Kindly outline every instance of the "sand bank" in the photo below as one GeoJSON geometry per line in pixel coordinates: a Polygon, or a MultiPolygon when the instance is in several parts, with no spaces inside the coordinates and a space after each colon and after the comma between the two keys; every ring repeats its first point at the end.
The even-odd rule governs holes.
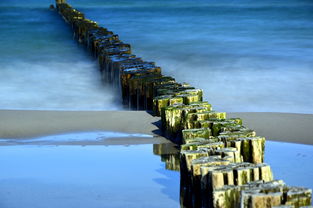
{"type": "MultiPolygon", "coordinates": [[[[0,138],[14,139],[18,139],[40,137],[55,134],[60,134],[76,132],[108,131],[113,132],[120,132],[131,133],[148,134],[153,135],[153,138],[136,138],[132,137],[107,139],[102,142],[97,142],[97,144],[136,144],[159,143],[167,143],[169,141],[159,135],[161,130],[154,124],[160,120],[143,111],[72,111],[40,111],[18,110],[0,110],[0,138]]],[[[95,142],[86,141],[86,145],[92,144],[95,142]]]]}
{"type": "MultiPolygon", "coordinates": [[[[160,132],[156,124],[159,120],[159,117],[154,117],[144,111],[53,111],[35,111],[13,110],[0,110],[0,138],[28,138],[44,136],[54,134],[58,134],[74,132],[97,131],[111,131],[133,133],[150,134],[155,136],[148,141],[140,137],[138,141],[134,140],[130,143],[163,143],[169,141],[159,136],[160,132]]],[[[313,144],[313,114],[275,113],[228,113],[228,117],[239,117],[243,119],[246,126],[256,130],[257,134],[265,137],[269,140],[290,142],[308,144],[313,144]]],[[[127,142],[131,138],[123,138],[118,144],[127,142]]],[[[111,139],[112,143],[117,142],[112,139],[111,139]]]]}
{"type": "Polygon", "coordinates": [[[313,145],[313,114],[306,114],[284,113],[277,113],[255,112],[250,112],[248,113],[228,113],[228,117],[239,117],[243,119],[244,125],[255,130],[257,133],[257,135],[264,136],[269,140],[289,142],[307,144],[313,145]]]}

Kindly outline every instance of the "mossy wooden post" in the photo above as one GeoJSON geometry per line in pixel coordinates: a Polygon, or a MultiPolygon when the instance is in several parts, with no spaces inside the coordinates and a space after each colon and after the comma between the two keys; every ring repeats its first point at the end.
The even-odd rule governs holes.
{"type": "MultiPolygon", "coordinates": [[[[184,120],[184,128],[187,129],[197,128],[197,122],[201,121],[212,120],[216,120],[225,119],[226,117],[226,113],[222,112],[208,111],[202,111],[204,112],[189,113],[185,116],[184,120]]],[[[211,126],[207,126],[207,127],[211,129],[211,126]]],[[[215,136],[214,133],[213,136],[215,136]]]]}
{"type": "Polygon", "coordinates": [[[161,76],[149,79],[145,82],[144,87],[145,94],[146,98],[146,101],[145,106],[147,110],[153,110],[153,100],[156,96],[156,91],[155,93],[157,86],[158,86],[166,84],[171,84],[175,83],[175,79],[173,77],[165,76],[161,75],[161,76]]]}
{"type": "Polygon", "coordinates": [[[163,126],[165,127],[164,129],[165,133],[168,138],[177,139],[175,138],[177,134],[181,129],[182,115],[183,110],[181,104],[177,104],[179,105],[175,105],[164,108],[164,114],[162,114],[162,119],[161,117],[162,122],[165,121],[163,126]]]}
{"type": "Polygon", "coordinates": [[[118,71],[119,73],[123,70],[131,67],[131,65],[143,61],[139,58],[135,58],[135,56],[130,54],[131,50],[130,45],[121,43],[117,40],[115,40],[115,44],[109,48],[105,47],[107,43],[102,43],[97,50],[99,65],[100,63],[100,70],[102,75],[102,79],[107,83],[111,83],[114,79],[113,75],[111,74],[115,72],[113,71],[118,71]],[[115,64],[116,69],[115,67],[111,65],[111,61],[115,64]],[[112,56],[115,55],[115,57],[110,58],[110,56],[112,56]]]}
{"type": "Polygon", "coordinates": [[[256,136],[256,132],[254,130],[243,127],[239,128],[241,129],[238,129],[226,131],[221,132],[218,136],[218,137],[222,139],[224,136],[227,139],[243,138],[248,137],[254,137],[256,136]]]}
{"type": "Polygon", "coordinates": [[[184,104],[188,105],[194,102],[199,102],[203,101],[203,90],[199,89],[187,89],[190,88],[189,85],[187,87],[183,87],[181,91],[174,94],[177,96],[180,96],[184,98],[184,104]]]}
{"type": "Polygon", "coordinates": [[[59,9],[59,4],[67,3],[66,2],[66,0],[58,0],[54,1],[56,2],[56,8],[59,9]]]}
{"type": "MultiPolygon", "coordinates": [[[[113,82],[116,86],[115,88],[119,90],[121,93],[121,87],[120,72],[120,68],[119,63],[126,62],[128,62],[132,60],[138,60],[135,55],[131,54],[120,54],[118,55],[114,54],[116,55],[111,55],[106,57],[106,61],[102,68],[102,69],[108,72],[109,71],[111,71],[113,78],[114,81],[113,82]]],[[[100,56],[99,57],[100,59],[100,56]]]]}
{"type": "Polygon", "coordinates": [[[183,138],[182,143],[184,144],[188,143],[188,140],[196,138],[202,138],[209,139],[211,135],[211,130],[207,128],[203,128],[199,129],[186,129],[182,131],[183,138]]]}
{"type": "Polygon", "coordinates": [[[160,75],[152,72],[151,73],[147,73],[137,74],[132,77],[129,81],[129,94],[131,98],[134,97],[134,99],[132,100],[130,100],[130,106],[132,109],[141,110],[145,110],[145,92],[143,86],[145,79],[152,77],[158,76],[160,75]]]}
{"type": "Polygon", "coordinates": [[[185,144],[181,145],[181,150],[196,150],[205,149],[209,152],[213,154],[215,154],[219,149],[224,148],[224,143],[222,142],[218,142],[217,140],[211,139],[200,138],[196,138],[192,140],[190,140],[190,143],[185,144]]]}
{"type": "Polygon", "coordinates": [[[202,167],[211,168],[215,168],[220,165],[228,165],[230,162],[227,160],[225,160],[218,156],[210,156],[206,157],[201,157],[192,161],[191,171],[192,175],[191,180],[191,184],[193,203],[193,207],[201,207],[203,203],[205,195],[204,192],[202,182],[203,178],[202,177],[202,172],[204,171],[201,171],[202,167]]]}
{"type": "MultiPolygon", "coordinates": [[[[109,62],[110,64],[109,56],[113,55],[130,54],[131,54],[131,49],[130,45],[119,41],[120,40],[114,40],[114,44],[108,48],[107,49],[106,44],[109,44],[111,41],[106,40],[104,43],[103,41],[99,47],[98,52],[99,56],[102,56],[103,61],[108,67],[105,68],[105,79],[109,84],[113,84],[114,77],[114,73],[115,73],[112,67],[110,67],[109,62]]],[[[126,61],[121,63],[124,65],[126,65],[127,61],[130,65],[133,64],[133,65],[136,63],[130,63],[132,62],[136,62],[136,59],[130,59],[126,61]]],[[[125,67],[125,68],[129,68],[132,66],[127,66],[129,67],[125,67]]]]}
{"type": "Polygon", "coordinates": [[[205,108],[205,111],[212,111],[212,105],[206,101],[201,101],[199,102],[194,102],[189,105],[189,106],[194,107],[201,107],[205,108]]]}
{"type": "Polygon", "coordinates": [[[265,138],[263,137],[251,137],[249,138],[250,142],[250,148],[252,149],[251,154],[251,162],[254,163],[263,163],[264,161],[265,143],[265,138]]]}
{"type": "Polygon", "coordinates": [[[230,128],[236,126],[242,126],[237,124],[232,120],[222,120],[220,121],[214,121],[212,124],[212,135],[214,136],[218,136],[221,132],[226,131],[230,128]]]}
{"type": "Polygon", "coordinates": [[[262,164],[258,164],[255,166],[259,168],[260,178],[260,180],[269,181],[273,180],[273,174],[271,169],[270,166],[264,163],[260,163],[262,164]]]}
{"type": "MultiPolygon", "coordinates": [[[[117,55],[111,58],[111,60],[107,59],[106,64],[102,71],[103,76],[107,81],[107,74],[110,70],[115,72],[117,81],[119,83],[118,85],[120,89],[122,100],[124,106],[128,105],[128,92],[124,82],[123,81],[122,76],[124,69],[126,69],[142,62],[141,58],[136,57],[135,55],[129,54],[124,54],[120,55],[117,55]]],[[[101,57],[100,55],[99,58],[101,57]]]]}
{"type": "Polygon", "coordinates": [[[271,208],[272,206],[276,206],[281,204],[282,197],[283,193],[279,192],[269,193],[260,193],[259,191],[251,190],[243,190],[241,193],[241,208],[260,208],[258,207],[267,208],[271,208]]]}
{"type": "Polygon", "coordinates": [[[169,102],[168,104],[170,105],[161,108],[161,116],[162,126],[163,130],[166,130],[167,124],[166,115],[165,110],[166,112],[166,107],[171,106],[175,106],[184,104],[183,103],[183,99],[178,97],[171,97],[169,98],[169,102]]]}
{"type": "MultiPolygon", "coordinates": [[[[105,64],[109,67],[106,67],[106,81],[114,87],[116,86],[115,82],[116,79],[114,75],[116,73],[112,67],[110,67],[110,61],[109,57],[113,55],[117,55],[121,56],[123,54],[129,54],[127,55],[129,58],[131,52],[131,48],[129,44],[127,44],[117,41],[119,40],[113,40],[117,42],[118,43],[115,43],[113,47],[111,47],[108,49],[104,49],[100,48],[103,47],[100,45],[98,52],[100,55],[101,53],[104,58],[104,60],[105,64]]],[[[108,41],[107,39],[106,41],[108,41]]]]}
{"type": "Polygon", "coordinates": [[[129,107],[131,107],[130,104],[131,102],[137,103],[137,94],[135,95],[130,95],[129,92],[129,80],[133,77],[139,75],[145,75],[153,73],[157,74],[161,74],[161,68],[156,66],[155,66],[153,62],[140,62],[142,63],[137,63],[127,64],[123,66],[121,76],[122,90],[122,94],[124,103],[128,103],[129,107]]]}
{"type": "Polygon", "coordinates": [[[179,94],[181,95],[177,95],[177,97],[181,97],[183,100],[184,104],[188,105],[193,102],[197,102],[200,101],[198,95],[190,94],[179,94]]]}
{"type": "Polygon", "coordinates": [[[189,113],[185,116],[184,121],[185,119],[184,124],[184,128],[186,129],[190,129],[197,128],[196,126],[196,122],[199,120],[205,120],[205,118],[203,118],[203,113],[199,114],[200,113],[189,113]]]}
{"type": "Polygon", "coordinates": [[[176,88],[180,86],[180,84],[175,82],[173,83],[166,83],[155,86],[154,91],[154,97],[165,95],[174,95],[174,92],[176,88]]]}
{"type": "Polygon", "coordinates": [[[212,198],[209,202],[208,206],[206,207],[219,208],[234,208],[239,207],[240,189],[240,187],[238,186],[223,186],[223,187],[213,190],[212,194],[212,198]]]}
{"type": "Polygon", "coordinates": [[[239,151],[235,148],[234,148],[228,147],[230,148],[222,148],[215,151],[215,152],[223,157],[224,158],[228,158],[226,159],[233,163],[242,163],[243,161],[243,159],[239,151]]]}
{"type": "Polygon", "coordinates": [[[203,102],[203,103],[192,104],[187,106],[182,104],[175,104],[171,106],[166,107],[164,110],[164,114],[160,116],[162,116],[162,121],[165,121],[165,132],[166,136],[176,142],[176,143],[181,144],[182,142],[182,132],[184,121],[185,115],[192,112],[201,112],[206,111],[208,107],[207,108],[208,103],[203,102]]]}
{"type": "Polygon", "coordinates": [[[292,205],[296,207],[306,206],[310,206],[312,203],[312,190],[310,189],[299,187],[288,187],[288,191],[286,193],[286,200],[285,204],[288,205],[292,205]]]}
{"type": "Polygon", "coordinates": [[[140,77],[140,75],[136,75],[129,79],[129,97],[130,95],[129,105],[130,109],[139,110],[140,108],[140,95],[139,80],[135,78],[140,77]]]}
{"type": "MultiPolygon", "coordinates": [[[[146,82],[149,80],[158,78],[162,77],[161,73],[147,73],[149,74],[144,74],[140,76],[137,76],[138,81],[138,85],[139,93],[137,96],[138,96],[139,104],[140,108],[137,110],[148,110],[147,107],[148,105],[147,94],[146,94],[147,92],[145,88],[146,86],[146,82]]],[[[149,105],[151,105],[150,103],[149,105]]]]}
{"type": "Polygon", "coordinates": [[[181,151],[180,166],[180,200],[181,204],[185,207],[192,207],[192,191],[191,187],[192,181],[192,175],[191,171],[192,161],[199,158],[208,156],[208,152],[205,150],[196,150],[194,151],[181,151]]]}
{"type": "Polygon", "coordinates": [[[169,102],[170,98],[174,97],[171,95],[161,95],[163,96],[158,96],[153,99],[153,111],[155,116],[161,116],[162,108],[164,108],[168,106],[169,106],[169,102]]]}
{"type": "Polygon", "coordinates": [[[235,169],[235,175],[237,176],[236,181],[236,185],[243,185],[249,183],[251,180],[251,171],[252,171],[250,167],[239,167],[235,169]]]}

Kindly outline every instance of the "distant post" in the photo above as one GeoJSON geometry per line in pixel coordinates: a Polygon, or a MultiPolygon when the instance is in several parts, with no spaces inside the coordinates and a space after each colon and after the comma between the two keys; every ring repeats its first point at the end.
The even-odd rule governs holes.
{"type": "Polygon", "coordinates": [[[66,0],[56,0],[56,4],[66,3],[66,0]]]}
{"type": "Polygon", "coordinates": [[[58,10],[58,5],[64,3],[66,3],[66,0],[56,0],[56,7],[58,10]]]}

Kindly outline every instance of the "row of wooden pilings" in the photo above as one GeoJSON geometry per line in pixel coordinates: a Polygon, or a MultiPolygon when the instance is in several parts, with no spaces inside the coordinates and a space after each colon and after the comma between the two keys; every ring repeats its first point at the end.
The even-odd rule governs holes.
{"type": "MultiPolygon", "coordinates": [[[[123,104],[131,109],[152,111],[155,116],[161,116],[162,130],[167,138],[180,145],[181,197],[181,206],[190,208],[197,207],[222,208],[239,207],[243,208],[270,207],[299,207],[310,206],[312,191],[306,188],[287,186],[282,180],[274,180],[270,166],[264,163],[265,138],[257,136],[254,131],[243,126],[241,118],[226,118],[226,113],[213,111],[211,106],[207,101],[203,101],[203,90],[195,88],[185,83],[177,83],[173,77],[162,75],[160,67],[156,66],[154,62],[147,62],[132,54],[130,45],[121,41],[117,35],[93,21],[85,18],[84,14],[74,9],[63,0],[57,0],[57,10],[68,24],[72,27],[75,39],[82,44],[98,59],[102,78],[121,93],[123,104]]],[[[175,158],[168,157],[175,162],[175,158]]]]}

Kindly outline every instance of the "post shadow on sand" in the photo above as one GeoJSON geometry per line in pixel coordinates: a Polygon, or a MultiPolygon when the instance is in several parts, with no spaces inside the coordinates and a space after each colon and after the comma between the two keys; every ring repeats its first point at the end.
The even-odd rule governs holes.
{"type": "Polygon", "coordinates": [[[161,120],[159,120],[155,122],[150,123],[152,124],[158,128],[158,129],[152,131],[152,133],[153,133],[159,136],[164,136],[164,134],[162,130],[162,125],[161,120]]]}
{"type": "Polygon", "coordinates": [[[158,128],[158,129],[152,131],[152,133],[157,134],[155,135],[161,136],[166,138],[170,141],[177,144],[181,143],[181,139],[182,135],[179,133],[176,135],[175,136],[167,135],[164,130],[164,126],[162,126],[162,121],[160,120],[150,123],[158,128]]]}

